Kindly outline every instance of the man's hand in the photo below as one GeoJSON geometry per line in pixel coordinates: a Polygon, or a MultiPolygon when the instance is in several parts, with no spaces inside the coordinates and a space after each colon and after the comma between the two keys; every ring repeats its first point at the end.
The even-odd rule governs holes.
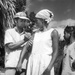
{"type": "Polygon", "coordinates": [[[29,40],[28,40],[26,44],[28,46],[26,47],[31,46],[32,46],[34,37],[34,35],[32,35],[29,40]]]}
{"type": "Polygon", "coordinates": [[[26,43],[31,37],[31,34],[29,33],[25,33],[24,39],[26,43]]]}
{"type": "Polygon", "coordinates": [[[50,75],[50,72],[51,70],[49,66],[43,73],[43,75],[50,75]]]}

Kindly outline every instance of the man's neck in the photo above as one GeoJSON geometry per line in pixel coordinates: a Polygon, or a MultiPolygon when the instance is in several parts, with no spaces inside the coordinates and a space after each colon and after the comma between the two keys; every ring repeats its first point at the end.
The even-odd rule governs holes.
{"type": "Polygon", "coordinates": [[[16,30],[18,33],[22,33],[23,32],[23,28],[17,27],[16,26],[16,30]]]}

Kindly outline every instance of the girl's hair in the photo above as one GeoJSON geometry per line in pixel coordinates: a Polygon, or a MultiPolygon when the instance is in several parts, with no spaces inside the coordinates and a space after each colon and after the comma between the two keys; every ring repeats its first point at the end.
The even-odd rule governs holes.
{"type": "Polygon", "coordinates": [[[44,20],[45,26],[47,29],[48,25],[47,21],[44,20]]]}
{"type": "MultiPolygon", "coordinates": [[[[75,39],[75,26],[66,26],[64,30],[64,34],[66,32],[70,34],[70,38],[72,35],[75,39]]],[[[67,39],[64,38],[67,45],[70,44],[70,39],[71,38],[67,39]]]]}
{"type": "Polygon", "coordinates": [[[75,39],[75,26],[74,26],[72,34],[73,34],[73,38],[75,39]]]}
{"type": "Polygon", "coordinates": [[[66,32],[72,34],[75,30],[74,31],[75,27],[75,26],[66,26],[66,29],[65,27],[64,32],[66,32]]]}

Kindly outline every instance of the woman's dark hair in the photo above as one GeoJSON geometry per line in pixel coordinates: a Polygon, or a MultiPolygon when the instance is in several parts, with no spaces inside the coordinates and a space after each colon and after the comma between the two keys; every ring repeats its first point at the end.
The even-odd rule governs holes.
{"type": "Polygon", "coordinates": [[[65,27],[64,32],[70,33],[70,34],[74,31],[75,27],[75,26],[66,26],[66,29],[65,27]]]}
{"type": "Polygon", "coordinates": [[[47,21],[44,20],[45,26],[48,27],[48,25],[47,21]]]}
{"type": "Polygon", "coordinates": [[[72,64],[72,68],[75,72],[75,61],[74,60],[72,64]]]}
{"type": "Polygon", "coordinates": [[[74,26],[72,34],[74,39],[75,39],[75,26],[74,26]]]}
{"type": "MultiPolygon", "coordinates": [[[[70,36],[72,35],[75,39],[75,26],[66,26],[64,30],[64,35],[66,31],[68,34],[69,32],[70,36]]],[[[67,39],[64,37],[65,40],[67,45],[70,44],[70,39],[71,38],[67,39]]]]}

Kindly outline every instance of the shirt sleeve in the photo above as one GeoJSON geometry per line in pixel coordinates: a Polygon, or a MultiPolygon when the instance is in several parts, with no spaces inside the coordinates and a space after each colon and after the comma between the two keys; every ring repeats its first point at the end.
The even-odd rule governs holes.
{"type": "Polygon", "coordinates": [[[8,44],[9,43],[14,42],[12,34],[10,30],[7,30],[5,33],[5,35],[4,44],[8,44]]]}

